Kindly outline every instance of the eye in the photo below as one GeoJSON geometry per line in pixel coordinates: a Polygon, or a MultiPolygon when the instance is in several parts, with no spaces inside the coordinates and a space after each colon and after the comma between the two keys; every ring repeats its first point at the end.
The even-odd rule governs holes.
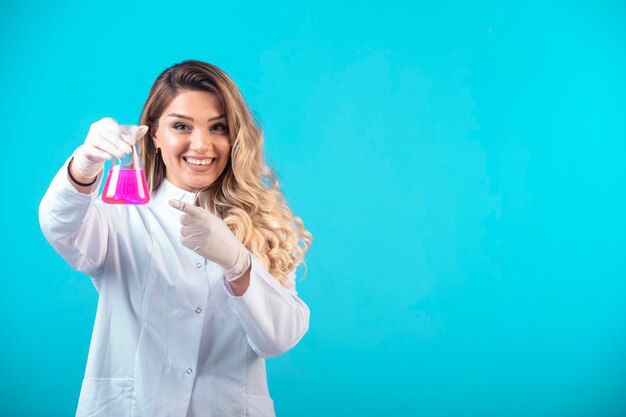
{"type": "Polygon", "coordinates": [[[227,126],[223,123],[217,123],[211,127],[211,131],[213,132],[220,133],[226,133],[227,131],[227,126]]]}
{"type": "Polygon", "coordinates": [[[182,123],[177,123],[173,126],[175,130],[188,130],[188,126],[182,123]]]}

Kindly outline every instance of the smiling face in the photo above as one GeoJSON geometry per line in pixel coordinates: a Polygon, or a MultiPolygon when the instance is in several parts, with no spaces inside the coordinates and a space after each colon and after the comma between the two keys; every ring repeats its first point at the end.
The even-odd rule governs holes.
{"type": "Polygon", "coordinates": [[[227,122],[218,97],[210,92],[184,90],[178,94],[164,111],[158,121],[158,127],[153,136],[155,146],[160,149],[161,155],[166,168],[165,178],[177,187],[192,192],[209,186],[217,180],[227,165],[231,149],[227,122]]]}

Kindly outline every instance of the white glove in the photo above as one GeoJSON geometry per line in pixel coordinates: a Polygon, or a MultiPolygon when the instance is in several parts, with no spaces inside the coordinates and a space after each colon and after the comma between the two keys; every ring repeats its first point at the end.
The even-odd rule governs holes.
{"type": "Polygon", "coordinates": [[[179,200],[171,199],[168,203],[173,207],[183,212],[181,219],[181,244],[201,256],[220,265],[225,271],[227,281],[233,281],[242,276],[249,269],[251,262],[250,253],[244,246],[233,234],[225,223],[218,217],[203,208],[191,205],[179,200]]]}
{"type": "Polygon", "coordinates": [[[72,168],[83,177],[88,178],[92,178],[99,174],[103,169],[104,165],[104,161],[112,159],[113,157],[122,158],[127,154],[131,152],[131,146],[148,131],[148,126],[120,125],[112,118],[104,118],[91,125],[85,142],[75,151],[72,163],[72,168]]]}

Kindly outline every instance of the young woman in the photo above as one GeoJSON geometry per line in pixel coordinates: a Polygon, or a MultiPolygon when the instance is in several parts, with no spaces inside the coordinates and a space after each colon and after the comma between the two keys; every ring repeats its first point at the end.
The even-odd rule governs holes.
{"type": "Polygon", "coordinates": [[[295,290],[295,268],[302,263],[312,239],[299,218],[293,215],[280,191],[275,173],[264,163],[262,134],[234,81],[217,67],[200,61],[186,61],[165,70],[154,82],[141,114],[140,126],[121,126],[109,117],[93,123],[85,140],[54,178],[40,205],[40,225],[47,240],[73,268],[90,276],[100,296],[86,369],[76,416],[146,417],[235,416],[274,416],[274,408],[268,390],[264,358],[278,356],[293,347],[308,330],[309,310],[295,290]],[[152,198],[148,205],[107,205],[97,195],[105,161],[129,153],[137,140],[152,198]]]}

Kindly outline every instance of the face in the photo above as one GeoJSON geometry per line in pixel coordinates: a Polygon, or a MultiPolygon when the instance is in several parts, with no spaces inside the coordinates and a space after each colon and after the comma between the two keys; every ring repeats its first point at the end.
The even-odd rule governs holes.
{"type": "Polygon", "coordinates": [[[182,91],[172,101],[160,117],[157,129],[153,136],[155,146],[160,149],[161,155],[166,167],[166,179],[176,186],[191,192],[207,187],[215,182],[225,168],[229,158],[230,152],[229,134],[225,116],[217,96],[211,93],[198,91],[182,91]]]}

